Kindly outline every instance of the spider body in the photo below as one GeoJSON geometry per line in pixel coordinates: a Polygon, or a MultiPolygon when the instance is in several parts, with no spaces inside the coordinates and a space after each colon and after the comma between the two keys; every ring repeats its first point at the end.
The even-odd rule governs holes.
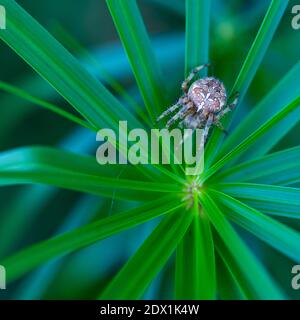
{"type": "Polygon", "coordinates": [[[188,96],[189,100],[193,102],[193,103],[196,108],[197,113],[205,111],[212,113],[218,113],[223,107],[226,103],[227,97],[225,88],[221,81],[212,77],[207,77],[195,81],[191,85],[188,91],[188,96]]]}
{"type": "Polygon", "coordinates": [[[236,93],[234,101],[228,105],[227,102],[227,96],[225,87],[221,81],[213,77],[207,77],[199,79],[193,82],[192,81],[195,76],[199,71],[208,66],[207,64],[199,66],[192,70],[188,77],[182,84],[182,89],[184,93],[179,99],[176,104],[167,109],[157,120],[160,120],[180,108],[180,109],[167,123],[167,128],[176,122],[180,120],[179,126],[191,129],[201,128],[199,129],[204,129],[204,143],[206,141],[210,127],[214,124],[222,130],[225,131],[220,121],[221,118],[235,107],[238,101],[238,94],[236,93]]]}

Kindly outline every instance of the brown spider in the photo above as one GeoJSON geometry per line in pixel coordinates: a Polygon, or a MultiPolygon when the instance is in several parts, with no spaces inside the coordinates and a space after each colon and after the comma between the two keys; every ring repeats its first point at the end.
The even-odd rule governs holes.
{"type": "Polygon", "coordinates": [[[182,89],[184,93],[179,99],[176,104],[170,107],[158,117],[157,121],[159,121],[163,118],[181,107],[181,109],[167,122],[166,127],[168,128],[177,121],[180,120],[179,126],[191,129],[204,129],[203,138],[205,144],[211,125],[214,124],[223,131],[226,132],[221,123],[220,120],[225,114],[234,109],[238,102],[238,93],[235,94],[234,100],[231,104],[227,104],[227,96],[225,87],[221,81],[213,77],[207,77],[194,81],[189,88],[189,84],[197,73],[204,68],[209,66],[209,64],[204,64],[193,69],[182,85],[182,89]]]}

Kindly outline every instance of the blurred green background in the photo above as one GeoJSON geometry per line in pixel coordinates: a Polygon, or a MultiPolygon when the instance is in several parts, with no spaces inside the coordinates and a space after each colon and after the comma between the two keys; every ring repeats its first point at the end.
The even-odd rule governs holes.
{"type": "MultiPolygon", "coordinates": [[[[87,0],[83,1],[59,0],[44,1],[20,0],[18,2],[80,60],[89,71],[106,83],[104,75],[108,73],[121,82],[128,93],[143,107],[133,75],[104,0],[87,0]]],[[[110,213],[131,204],[43,186],[14,186],[0,189],[0,258],[31,244],[76,227],[98,218],[104,213],[110,213]]],[[[157,223],[157,219],[63,258],[53,261],[9,286],[8,290],[0,292],[0,298],[19,299],[56,299],[95,298],[110,279],[139,246],[157,223]]],[[[11,95],[0,92],[0,151],[27,145],[41,145],[56,146],[73,152],[94,154],[97,146],[94,134],[67,121],[54,114],[11,95]]],[[[227,87],[231,87],[257,32],[270,1],[213,0],[211,21],[210,60],[213,64],[210,73],[223,80],[227,87]]],[[[184,71],[184,47],[185,9],[183,0],[164,1],[160,0],[138,0],[139,5],[169,89],[166,95],[171,102],[177,98],[184,71]]],[[[291,28],[291,9],[298,1],[291,1],[289,6],[251,86],[235,121],[239,121],[300,59],[300,32],[291,28]]],[[[13,84],[34,95],[63,107],[74,114],[73,109],[43,80],[7,46],[0,42],[0,80],[13,84]]],[[[275,279],[285,290],[291,298],[300,299],[300,292],[292,290],[290,286],[292,261],[248,234],[238,230],[275,279]]],[[[173,297],[172,278],[174,274],[174,265],[171,261],[162,271],[147,291],[145,298],[152,299],[173,297]]],[[[299,141],[300,127],[298,124],[273,150],[295,146],[299,141]]],[[[300,221],[292,220],[292,227],[300,231],[300,221]]],[[[291,224],[291,220],[281,219],[287,224],[291,224]]]]}

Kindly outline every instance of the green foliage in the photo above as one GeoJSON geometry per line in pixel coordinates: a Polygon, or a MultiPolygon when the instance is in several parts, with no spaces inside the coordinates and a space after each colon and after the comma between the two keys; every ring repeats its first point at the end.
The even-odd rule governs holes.
{"type": "Polygon", "coordinates": [[[197,196],[195,196],[194,209],[194,218],[189,229],[177,249],[176,258],[176,299],[216,299],[216,283],[214,247],[209,219],[203,214],[202,209],[199,208],[197,196]]]}
{"type": "Polygon", "coordinates": [[[115,234],[159,216],[173,211],[182,206],[182,203],[175,202],[173,197],[168,196],[144,205],[140,207],[108,217],[82,227],[73,231],[37,244],[3,261],[3,263],[10,271],[8,275],[8,281],[15,279],[42,263],[50,259],[73,251],[115,234]]]}
{"type": "MultiPolygon", "coordinates": [[[[248,53],[231,92],[232,96],[235,92],[239,92],[240,96],[239,100],[239,104],[241,104],[245,94],[248,89],[267,50],[273,37],[284,12],[288,4],[288,0],[278,1],[272,0],[268,10],[262,23],[260,28],[248,53]]],[[[219,131],[215,131],[212,136],[208,145],[206,153],[207,164],[210,165],[218,151],[222,140],[223,134],[219,131]]],[[[227,125],[230,121],[230,115],[225,121],[227,125]]]]}
{"type": "MultiPolygon", "coordinates": [[[[271,218],[227,195],[221,195],[218,192],[218,198],[224,205],[230,209],[230,216],[232,220],[254,234],[259,238],[260,238],[295,261],[299,263],[299,257],[300,249],[299,244],[300,238],[300,234],[271,218]]],[[[255,193],[257,193],[261,190],[258,188],[255,193]]]]}
{"type": "Polygon", "coordinates": [[[277,186],[259,184],[237,183],[231,183],[226,184],[219,184],[215,187],[219,190],[227,194],[239,199],[255,208],[256,208],[263,212],[268,213],[272,215],[289,217],[298,219],[300,210],[300,192],[298,188],[293,188],[277,186]]]}
{"type": "MultiPolygon", "coordinates": [[[[7,32],[1,32],[0,38],[4,41],[14,50],[37,72],[45,79],[79,112],[92,124],[97,128],[110,124],[113,128],[117,129],[118,119],[124,117],[133,121],[132,117],[120,103],[110,94],[108,90],[85,70],[74,57],[43,28],[23,9],[16,2],[9,0],[5,0],[1,3],[6,7],[7,13],[7,32]]],[[[135,123],[130,121],[131,124],[135,123]]]]}
{"type": "Polygon", "coordinates": [[[206,213],[209,217],[218,235],[222,240],[223,244],[219,239],[219,244],[217,244],[217,249],[220,255],[236,279],[247,298],[252,299],[279,299],[283,297],[266,272],[240,239],[232,227],[226,219],[224,215],[212,200],[209,195],[205,194],[200,197],[201,203],[206,213]],[[250,269],[252,273],[248,273],[250,269]]]}
{"type": "MultiPolygon", "coordinates": [[[[0,263],[8,269],[8,281],[15,281],[48,261],[86,249],[99,242],[157,218],[162,217],[150,235],[136,240],[128,262],[116,273],[110,268],[108,278],[100,283],[91,297],[103,299],[138,299],[143,297],[149,286],[156,282],[169,261],[175,270],[173,299],[213,299],[229,297],[228,290],[234,288],[233,297],[244,299],[283,299],[288,298],[257,255],[255,244],[250,248],[244,241],[243,234],[238,234],[229,220],[238,225],[295,262],[300,262],[299,235],[297,230],[274,219],[276,217],[289,218],[292,224],[300,218],[299,162],[300,146],[290,147],[266,155],[296,124],[300,103],[299,80],[299,62],[242,120],[223,142],[223,132],[214,130],[205,149],[206,164],[204,172],[192,179],[173,166],[98,165],[94,157],[49,147],[26,147],[0,152],[0,183],[1,187],[28,184],[42,184],[73,191],[95,195],[111,202],[90,222],[71,231],[31,243],[1,259],[0,263]],[[186,190],[191,183],[195,186],[191,192],[186,190]],[[172,260],[173,252],[177,256],[172,260]]],[[[81,65],[76,58],[14,0],[1,0],[7,9],[7,32],[0,32],[0,38],[58,92],[83,119],[69,111],[7,83],[0,81],[0,89],[25,100],[31,105],[38,105],[93,132],[103,126],[118,130],[118,120],[127,120],[130,127],[147,127],[165,107],[168,95],[161,69],[163,62],[157,60],[140,11],[136,1],[106,0],[107,5],[129,61],[149,117],[138,111],[138,102],[131,111],[124,99],[123,103],[81,65]]],[[[244,98],[259,68],[288,4],[287,0],[280,1],[272,0],[266,14],[236,79],[231,94],[238,90],[241,95],[240,106],[244,103],[244,98]]],[[[209,61],[210,31],[211,1],[186,1],[185,74],[193,67],[209,61]]],[[[47,201],[47,190],[33,189],[18,197],[27,206],[37,194],[41,196],[35,201],[47,201]]],[[[109,74],[107,82],[122,97],[126,91],[109,74]]],[[[9,232],[15,232],[23,226],[8,219],[9,232]]],[[[176,0],[172,12],[182,12],[182,3],[176,0]]],[[[169,9],[165,2],[156,0],[155,5],[169,9]]],[[[4,240],[3,253],[9,245],[4,240]]],[[[18,221],[26,227],[23,219],[19,217],[18,221]]],[[[101,254],[91,260],[101,260],[101,254]]],[[[231,116],[223,123],[229,125],[231,116]]],[[[138,234],[137,229],[133,229],[131,234],[138,234]]]]}
{"type": "Polygon", "coordinates": [[[246,181],[272,184],[287,185],[298,183],[300,179],[300,164],[298,160],[300,156],[300,147],[293,147],[295,148],[285,149],[285,150],[259,157],[251,161],[245,162],[242,163],[226,170],[212,178],[211,180],[222,181],[238,181],[242,182],[246,181]]]}
{"type": "MultiPolygon", "coordinates": [[[[180,186],[173,184],[137,181],[125,179],[118,179],[107,177],[108,172],[107,168],[104,170],[99,170],[98,165],[92,157],[85,157],[53,149],[39,148],[26,148],[10,151],[2,154],[0,158],[0,166],[2,170],[0,172],[1,179],[0,185],[7,185],[29,183],[42,183],[68,189],[95,194],[112,196],[110,188],[124,190],[120,195],[121,198],[129,200],[144,200],[143,195],[143,191],[148,191],[145,195],[146,199],[151,196],[149,192],[178,192],[180,186]],[[140,191],[139,195],[135,192],[130,191],[140,191]],[[99,174],[102,171],[104,175],[99,174]],[[59,172],[59,175],[54,174],[59,172]]],[[[111,167],[111,174],[115,173],[117,168],[113,164],[111,167]]]]}
{"type": "Polygon", "coordinates": [[[186,212],[181,210],[181,212],[169,215],[162,221],[134,255],[121,270],[116,276],[101,296],[101,299],[139,299],[147,287],[166,262],[187,230],[192,220],[193,216],[191,212],[186,212]]]}
{"type": "MultiPolygon", "coordinates": [[[[203,1],[192,0],[190,1],[186,1],[186,38],[185,71],[186,77],[190,71],[196,66],[208,63],[209,61],[209,44],[210,22],[210,14],[211,0],[203,1]]],[[[206,69],[200,72],[203,77],[208,73],[206,69]]]]}
{"type": "Polygon", "coordinates": [[[48,102],[33,96],[22,90],[14,86],[10,85],[6,83],[0,82],[0,89],[25,100],[34,105],[36,105],[45,108],[73,122],[84,127],[96,131],[95,127],[91,126],[90,124],[74,115],[65,111],[58,107],[48,102]]]}
{"type": "Polygon", "coordinates": [[[292,112],[299,107],[300,101],[300,96],[292,102],[286,106],[280,111],[267,121],[255,131],[251,134],[244,140],[230,151],[223,157],[210,167],[200,178],[200,182],[203,182],[209,178],[227,164],[233,159],[238,156],[242,153],[246,151],[250,146],[254,144],[256,140],[263,136],[269,130],[282,121],[292,112]]]}
{"type": "Polygon", "coordinates": [[[161,112],[165,99],[165,94],[164,83],[152,49],[150,41],[139,10],[135,1],[107,0],[107,4],[129,59],[139,88],[152,121],[154,122],[161,112]]]}

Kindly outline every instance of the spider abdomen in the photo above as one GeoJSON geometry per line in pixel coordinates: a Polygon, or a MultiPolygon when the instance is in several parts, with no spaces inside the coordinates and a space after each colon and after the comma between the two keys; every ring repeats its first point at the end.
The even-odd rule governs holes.
{"type": "Polygon", "coordinates": [[[188,91],[188,95],[189,99],[193,102],[197,109],[196,112],[203,112],[216,113],[220,111],[226,103],[227,96],[225,87],[221,81],[213,77],[206,77],[195,81],[192,83],[188,91]]]}

